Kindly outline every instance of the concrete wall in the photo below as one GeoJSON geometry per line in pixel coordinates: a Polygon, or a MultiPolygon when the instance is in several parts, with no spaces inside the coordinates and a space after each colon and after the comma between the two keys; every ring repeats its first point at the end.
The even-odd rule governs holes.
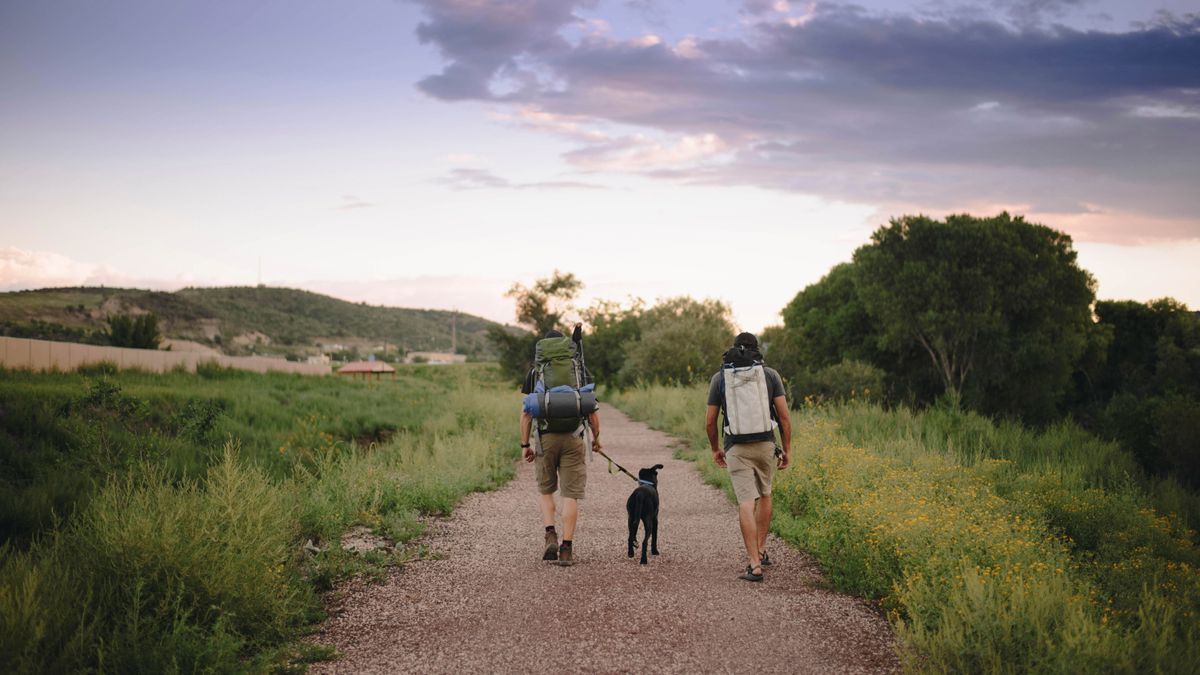
{"type": "Polygon", "coordinates": [[[206,355],[196,352],[179,352],[122,348],[6,337],[0,337],[0,366],[11,369],[72,371],[82,366],[107,361],[123,369],[137,368],[151,372],[167,372],[179,366],[193,373],[199,363],[214,362],[220,366],[263,373],[270,371],[316,375],[330,375],[330,368],[326,365],[298,363],[258,356],[240,357],[206,355]]]}

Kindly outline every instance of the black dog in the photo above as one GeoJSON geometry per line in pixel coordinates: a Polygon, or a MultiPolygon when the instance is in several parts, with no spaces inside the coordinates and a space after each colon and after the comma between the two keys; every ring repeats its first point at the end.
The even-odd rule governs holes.
{"type": "Polygon", "coordinates": [[[633,558],[639,522],[643,525],[644,533],[641,553],[640,564],[647,564],[647,542],[651,543],[651,554],[659,555],[657,544],[659,501],[657,489],[657,472],[664,465],[658,464],[651,468],[639,469],[639,484],[628,498],[627,503],[629,534],[627,556],[633,558]]]}

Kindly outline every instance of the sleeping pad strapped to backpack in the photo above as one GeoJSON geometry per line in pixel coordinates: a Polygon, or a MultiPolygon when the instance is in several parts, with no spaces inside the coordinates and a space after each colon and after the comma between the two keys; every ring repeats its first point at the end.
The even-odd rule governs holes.
{"type": "MultiPolygon", "coordinates": [[[[536,377],[533,392],[526,396],[523,409],[538,421],[538,430],[545,432],[574,432],[582,421],[597,409],[593,382],[583,363],[582,352],[576,339],[564,336],[545,338],[536,343],[534,372],[536,377]]],[[[577,330],[575,338],[580,338],[577,330]]]]}

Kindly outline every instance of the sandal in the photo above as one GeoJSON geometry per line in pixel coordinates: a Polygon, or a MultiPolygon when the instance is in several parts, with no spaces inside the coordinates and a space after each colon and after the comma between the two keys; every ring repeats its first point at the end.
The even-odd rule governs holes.
{"type": "Polygon", "coordinates": [[[767,552],[765,550],[761,552],[760,564],[763,566],[771,565],[772,563],[767,552]]]}
{"type": "Polygon", "coordinates": [[[739,575],[739,579],[754,582],[761,582],[764,578],[762,571],[761,566],[752,567],[748,565],[743,573],[739,575]],[[759,570],[757,574],[754,571],[755,569],[759,570]]]}

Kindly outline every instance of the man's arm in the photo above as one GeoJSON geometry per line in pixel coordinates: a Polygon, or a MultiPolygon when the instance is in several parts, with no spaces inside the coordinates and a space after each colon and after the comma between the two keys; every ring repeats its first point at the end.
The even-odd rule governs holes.
{"type": "Polygon", "coordinates": [[[725,454],[719,444],[719,440],[717,422],[719,410],[719,406],[715,405],[708,405],[706,415],[706,430],[715,463],[721,467],[726,467],[725,454]]]}
{"type": "Polygon", "coordinates": [[[532,416],[528,413],[522,410],[520,424],[521,444],[525,461],[532,462],[534,458],[533,449],[529,447],[532,425],[532,416]]]}
{"type": "Polygon", "coordinates": [[[602,449],[603,446],[600,443],[600,426],[598,413],[594,412],[589,415],[589,425],[592,431],[594,448],[597,449],[602,449]]]}
{"type": "Polygon", "coordinates": [[[773,398],[773,403],[779,423],[781,444],[783,453],[779,461],[779,469],[785,469],[790,463],[790,456],[791,428],[790,413],[785,395],[773,398]]]}

